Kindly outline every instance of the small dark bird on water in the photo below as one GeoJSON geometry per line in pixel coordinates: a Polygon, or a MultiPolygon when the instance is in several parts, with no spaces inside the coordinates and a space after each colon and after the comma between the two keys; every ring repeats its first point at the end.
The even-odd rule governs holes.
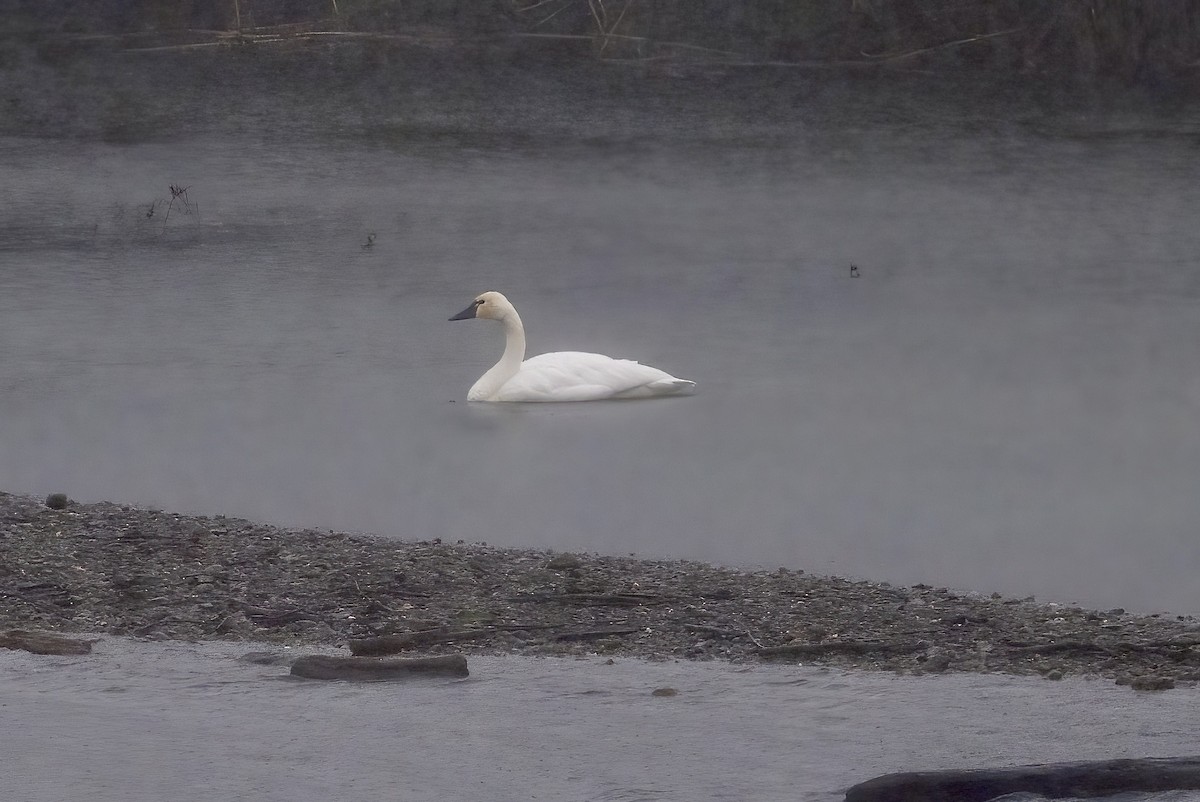
{"type": "Polygon", "coordinates": [[[364,250],[373,247],[376,235],[374,233],[368,233],[366,243],[361,246],[364,250]]]}
{"type": "Polygon", "coordinates": [[[850,267],[850,273],[851,277],[859,277],[859,270],[856,265],[852,264],[850,267]]]}

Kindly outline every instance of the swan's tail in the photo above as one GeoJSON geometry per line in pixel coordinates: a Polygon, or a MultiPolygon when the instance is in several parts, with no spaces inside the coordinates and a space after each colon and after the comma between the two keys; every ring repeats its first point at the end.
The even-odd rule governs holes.
{"type": "Polygon", "coordinates": [[[694,392],[696,385],[694,381],[674,378],[655,381],[645,385],[649,395],[689,395],[694,392]]]}

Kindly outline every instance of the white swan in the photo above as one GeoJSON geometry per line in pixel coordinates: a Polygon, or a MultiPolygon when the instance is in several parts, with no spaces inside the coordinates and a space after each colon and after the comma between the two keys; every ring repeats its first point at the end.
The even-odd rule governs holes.
{"type": "Polygon", "coordinates": [[[599,354],[579,352],[557,352],[544,354],[525,360],[525,335],[521,319],[514,307],[502,293],[491,291],[478,295],[472,304],[449,320],[480,318],[498,320],[504,325],[507,344],[501,359],[474,384],[468,393],[468,400],[496,402],[549,402],[644,398],[689,393],[695,388],[694,382],[674,377],[661,370],[630,360],[615,359],[599,354]]]}

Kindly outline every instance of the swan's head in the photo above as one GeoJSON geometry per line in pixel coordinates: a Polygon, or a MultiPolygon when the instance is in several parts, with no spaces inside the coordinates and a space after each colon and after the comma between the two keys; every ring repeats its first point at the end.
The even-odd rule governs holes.
{"type": "Polygon", "coordinates": [[[472,304],[462,311],[448,319],[452,321],[476,318],[502,320],[507,317],[514,311],[514,307],[503,294],[493,291],[487,291],[476,297],[472,304]]]}

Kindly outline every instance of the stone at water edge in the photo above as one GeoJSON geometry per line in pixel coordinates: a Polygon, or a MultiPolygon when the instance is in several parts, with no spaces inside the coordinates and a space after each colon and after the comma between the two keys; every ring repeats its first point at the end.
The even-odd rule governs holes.
{"type": "Polygon", "coordinates": [[[35,654],[48,655],[77,655],[90,654],[94,640],[69,638],[47,633],[19,630],[9,630],[0,634],[0,647],[9,649],[24,650],[35,654]]]}
{"type": "Polygon", "coordinates": [[[466,658],[461,654],[421,658],[388,660],[364,657],[336,657],[320,655],[309,655],[296,658],[291,665],[291,675],[300,677],[327,680],[378,681],[405,679],[421,676],[443,676],[464,677],[469,675],[466,658]]]}
{"type": "Polygon", "coordinates": [[[266,666],[276,666],[291,665],[297,657],[294,655],[275,652],[267,652],[260,651],[246,653],[237,659],[242,662],[266,666]]]}
{"type": "Polygon", "coordinates": [[[1025,792],[1040,794],[1049,798],[1105,796],[1126,792],[1151,792],[1200,789],[1200,756],[1187,757],[1124,759],[1047,764],[994,769],[911,772],[884,775],[853,786],[846,791],[845,802],[930,802],[934,800],[953,800],[957,802],[981,802],[1009,794],[1025,792]]]}

